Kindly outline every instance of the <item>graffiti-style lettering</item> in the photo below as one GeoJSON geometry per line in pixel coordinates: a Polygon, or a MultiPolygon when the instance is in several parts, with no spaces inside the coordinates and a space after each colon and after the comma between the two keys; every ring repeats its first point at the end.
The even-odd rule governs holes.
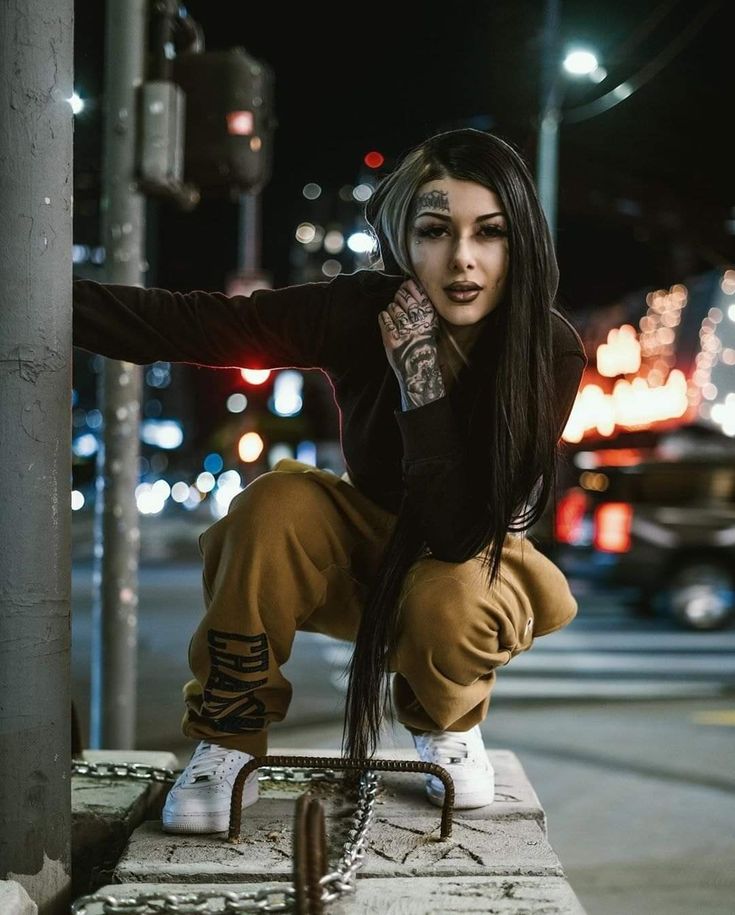
{"type": "Polygon", "coordinates": [[[214,630],[208,630],[208,639],[210,662],[210,673],[203,692],[202,713],[208,717],[217,730],[229,732],[258,731],[265,727],[265,704],[252,693],[267,683],[267,678],[252,680],[247,675],[269,670],[269,648],[265,633],[251,636],[214,630]]]}

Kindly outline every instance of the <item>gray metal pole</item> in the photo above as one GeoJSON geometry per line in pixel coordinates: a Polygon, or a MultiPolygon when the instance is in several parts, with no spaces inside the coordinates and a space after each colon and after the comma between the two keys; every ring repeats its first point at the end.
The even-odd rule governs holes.
{"type": "Polygon", "coordinates": [[[542,206],[548,223],[552,238],[556,240],[557,224],[558,175],[559,116],[557,111],[549,110],[544,115],[540,124],[538,156],[538,174],[537,185],[542,206]]]}
{"type": "Polygon", "coordinates": [[[561,121],[560,109],[561,103],[561,88],[559,78],[559,36],[560,4],[559,0],[546,0],[542,50],[540,105],[540,117],[537,152],[537,187],[541,203],[553,238],[556,239],[557,219],[559,126],[561,121]]]}
{"type": "MultiPolygon", "coordinates": [[[[98,455],[95,527],[95,590],[93,608],[92,704],[90,744],[96,748],[123,749],[135,747],[136,710],[139,523],[134,491],[138,478],[139,450],[139,419],[142,384],[141,368],[130,363],[104,360],[98,389],[105,439],[98,455]]],[[[107,0],[105,56],[105,119],[103,153],[102,227],[106,252],[105,281],[112,284],[142,285],[144,270],[144,198],[135,185],[135,171],[138,118],[138,88],[144,77],[147,11],[147,0],[107,0]]]]}
{"type": "Polygon", "coordinates": [[[260,266],[261,228],[260,195],[243,193],[239,199],[239,226],[238,249],[238,269],[242,271],[250,271],[257,270],[260,266]]]}
{"type": "Polygon", "coordinates": [[[72,112],[69,102],[73,92],[73,0],[2,0],[0,7],[0,82],[2,121],[0,133],[0,506],[0,878],[20,881],[44,915],[68,912],[70,902],[71,761],[70,620],[71,580],[71,446],[72,112]]]}

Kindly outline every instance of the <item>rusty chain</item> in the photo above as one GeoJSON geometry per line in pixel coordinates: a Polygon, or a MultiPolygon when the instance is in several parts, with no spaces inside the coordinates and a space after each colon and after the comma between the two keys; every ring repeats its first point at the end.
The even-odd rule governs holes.
{"type": "MultiPolygon", "coordinates": [[[[306,915],[317,915],[319,909],[297,908],[297,887],[292,883],[283,882],[276,886],[259,886],[242,892],[224,891],[206,891],[190,893],[138,893],[133,896],[121,897],[105,894],[93,894],[79,898],[72,904],[71,915],[205,915],[222,912],[226,915],[242,915],[248,913],[302,912],[306,915]]],[[[378,788],[378,779],[374,772],[366,771],[361,774],[356,808],[340,862],[334,871],[323,874],[318,883],[323,887],[318,904],[329,904],[341,896],[353,892],[356,872],[364,860],[364,847],[378,788]]],[[[78,770],[75,762],[72,769],[76,774],[104,778],[144,778],[140,771],[147,767],[134,764],[83,764],[78,770]],[[107,765],[114,770],[111,777],[107,772],[107,765]]],[[[310,771],[297,769],[271,773],[270,767],[264,767],[259,773],[259,779],[286,782],[314,782],[342,779],[332,770],[310,771]]],[[[175,780],[177,773],[172,770],[157,770],[166,777],[155,780],[175,780]]],[[[326,866],[326,842],[322,862],[326,866]]]]}
{"type": "MultiPolygon", "coordinates": [[[[440,778],[445,788],[445,800],[442,812],[441,838],[451,836],[454,789],[451,777],[443,767],[435,764],[406,760],[351,759],[320,757],[267,756],[254,758],[240,770],[233,789],[228,841],[239,841],[242,787],[247,776],[257,769],[259,781],[292,782],[314,782],[339,779],[336,770],[350,770],[359,773],[358,794],[352,826],[336,869],[327,873],[327,849],[323,807],[319,801],[305,793],[297,801],[293,846],[295,883],[281,883],[277,886],[261,886],[243,892],[217,891],[180,894],[170,893],[144,893],[124,898],[103,894],[88,895],[72,903],[72,915],[194,915],[210,913],[296,912],[300,915],[322,915],[325,905],[354,890],[356,873],[364,861],[367,832],[373,815],[378,786],[377,771],[402,771],[430,773],[440,778]],[[218,903],[218,908],[210,908],[210,903],[218,903]]],[[[134,763],[97,763],[73,760],[71,774],[102,778],[131,778],[162,783],[175,781],[179,771],[134,763]]]]}
{"type": "Polygon", "coordinates": [[[109,779],[114,778],[125,779],[129,778],[162,783],[174,782],[182,770],[174,770],[167,768],[135,763],[113,762],[94,762],[75,759],[72,762],[72,775],[109,779]]]}

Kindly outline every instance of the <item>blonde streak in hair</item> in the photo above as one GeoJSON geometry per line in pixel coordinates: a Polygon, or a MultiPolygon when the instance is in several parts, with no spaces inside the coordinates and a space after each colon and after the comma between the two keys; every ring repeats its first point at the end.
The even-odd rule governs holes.
{"type": "Polygon", "coordinates": [[[405,243],[401,241],[405,236],[405,228],[406,224],[405,215],[407,206],[406,201],[406,191],[402,189],[400,182],[396,182],[394,186],[390,188],[381,207],[380,220],[382,233],[388,242],[393,256],[399,267],[407,274],[411,274],[405,243]],[[397,210],[398,214],[397,227],[391,217],[397,210]]]}
{"type": "Polygon", "coordinates": [[[397,261],[405,273],[410,276],[414,274],[411,266],[407,238],[408,225],[407,224],[407,212],[410,205],[410,197],[408,203],[403,206],[399,219],[398,236],[394,244],[398,254],[397,261]]]}
{"type": "MultiPolygon", "coordinates": [[[[416,192],[420,186],[419,176],[415,175],[412,180],[407,181],[403,194],[403,198],[401,202],[399,224],[399,236],[397,243],[399,249],[405,272],[409,275],[413,275],[413,270],[411,264],[408,241],[408,217],[415,198],[416,192]]],[[[413,170],[413,168],[409,173],[409,179],[413,170]]]]}
{"type": "Polygon", "coordinates": [[[383,234],[389,242],[394,259],[406,275],[413,275],[407,241],[408,215],[417,191],[425,181],[430,169],[430,165],[422,160],[423,150],[414,150],[404,161],[394,175],[395,181],[389,190],[381,207],[380,221],[383,234]],[[398,213],[397,227],[391,217],[392,213],[398,213]]]}

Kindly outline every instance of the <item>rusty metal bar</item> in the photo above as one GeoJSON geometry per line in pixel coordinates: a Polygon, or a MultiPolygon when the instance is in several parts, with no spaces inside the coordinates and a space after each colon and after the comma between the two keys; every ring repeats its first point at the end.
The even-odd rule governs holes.
{"type": "Polygon", "coordinates": [[[261,756],[252,758],[239,772],[234,782],[231,805],[229,829],[227,841],[234,844],[240,841],[242,811],[241,807],[244,782],[251,773],[262,766],[347,770],[352,772],[364,770],[371,771],[414,772],[434,775],[442,781],[445,791],[441,823],[441,839],[451,838],[453,810],[455,795],[453,781],[447,770],[436,764],[413,760],[387,760],[371,758],[351,759],[340,757],[261,756]]]}
{"type": "Polygon", "coordinates": [[[320,801],[306,793],[297,798],[292,848],[294,865],[294,886],[296,893],[296,915],[322,915],[324,909],[320,879],[327,874],[327,854],[324,809],[320,801]]]}

